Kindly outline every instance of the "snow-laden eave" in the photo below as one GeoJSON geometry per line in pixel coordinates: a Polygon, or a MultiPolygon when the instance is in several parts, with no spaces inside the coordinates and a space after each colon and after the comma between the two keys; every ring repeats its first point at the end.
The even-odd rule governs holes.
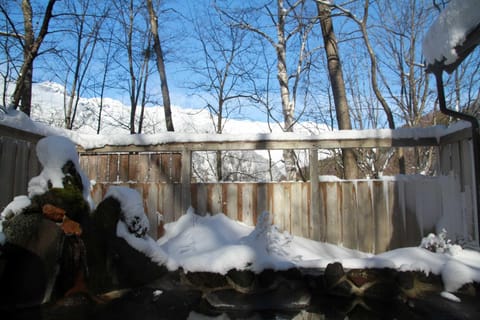
{"type": "Polygon", "coordinates": [[[427,64],[426,71],[434,73],[436,72],[445,71],[450,74],[462,63],[477,46],[480,42],[480,22],[473,31],[469,33],[465,41],[461,45],[457,45],[451,49],[455,52],[456,57],[453,62],[447,63],[447,59],[443,58],[440,62],[436,60],[427,64]]]}
{"type": "Polygon", "coordinates": [[[434,72],[442,70],[452,73],[459,64],[469,55],[480,42],[480,10],[478,10],[478,0],[452,0],[444,10],[440,14],[425,34],[422,45],[427,67],[427,71],[434,72]]]}

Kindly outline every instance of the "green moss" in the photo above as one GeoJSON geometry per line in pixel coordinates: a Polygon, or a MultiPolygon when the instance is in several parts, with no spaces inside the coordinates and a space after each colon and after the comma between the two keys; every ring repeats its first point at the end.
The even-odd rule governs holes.
{"type": "Polygon", "coordinates": [[[32,238],[37,236],[39,225],[42,218],[41,214],[19,214],[3,223],[3,231],[8,242],[16,245],[23,246],[31,240],[32,238]]]}
{"type": "Polygon", "coordinates": [[[66,211],[66,215],[71,219],[76,221],[81,222],[89,215],[90,209],[88,204],[83,197],[83,193],[72,185],[68,185],[63,188],[53,188],[49,190],[44,194],[35,196],[32,200],[32,205],[36,210],[40,211],[44,204],[50,204],[63,209],[66,211]]]}

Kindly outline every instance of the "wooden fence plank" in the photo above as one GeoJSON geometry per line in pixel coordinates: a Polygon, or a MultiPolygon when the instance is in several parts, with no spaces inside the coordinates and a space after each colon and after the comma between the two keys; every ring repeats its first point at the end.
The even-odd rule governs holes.
{"type": "Polygon", "coordinates": [[[143,184],[143,191],[145,207],[145,212],[147,215],[150,225],[149,234],[152,238],[157,239],[157,227],[158,217],[157,219],[158,197],[159,189],[157,183],[143,184]]]}
{"type": "Polygon", "coordinates": [[[273,185],[272,202],[273,208],[272,206],[273,223],[279,227],[280,229],[285,230],[285,215],[290,213],[286,210],[284,200],[285,200],[284,193],[285,192],[282,184],[277,184],[273,185]]]}
{"type": "Polygon", "coordinates": [[[254,223],[256,224],[259,216],[264,212],[266,211],[271,213],[272,212],[269,206],[269,197],[270,199],[269,190],[269,184],[265,183],[260,183],[256,184],[257,191],[256,192],[257,195],[256,200],[256,209],[257,215],[255,218],[254,223]]]}
{"type": "Polygon", "coordinates": [[[252,226],[255,225],[254,214],[254,212],[256,204],[255,199],[253,193],[253,185],[248,183],[244,184],[242,184],[242,189],[241,198],[239,198],[239,201],[241,201],[242,205],[241,204],[242,209],[242,221],[248,225],[252,226]]]}
{"type": "Polygon", "coordinates": [[[326,241],[333,243],[340,243],[342,239],[341,236],[341,221],[340,208],[340,203],[338,200],[341,195],[341,189],[338,183],[332,182],[325,182],[326,195],[325,204],[326,226],[326,241]]]}
{"type": "Polygon", "coordinates": [[[96,166],[96,177],[97,181],[102,182],[109,182],[108,179],[108,155],[104,154],[100,155],[99,154],[96,158],[97,161],[96,166]]]}
{"type": "Polygon", "coordinates": [[[309,150],[309,161],[310,179],[309,192],[310,192],[307,196],[307,202],[309,210],[308,213],[308,232],[306,233],[311,239],[318,240],[322,240],[321,236],[325,234],[321,228],[325,225],[325,221],[321,215],[320,211],[321,209],[321,203],[322,195],[319,188],[319,165],[318,154],[319,150],[315,148],[309,150]]]}
{"type": "Polygon", "coordinates": [[[207,206],[207,185],[205,184],[195,183],[197,184],[194,184],[195,188],[192,193],[192,197],[194,197],[195,201],[192,199],[192,203],[197,213],[201,215],[205,215],[208,211],[207,206]]]}
{"type": "Polygon", "coordinates": [[[222,193],[221,186],[218,184],[208,184],[207,187],[207,212],[211,214],[216,214],[221,212],[222,210],[222,193]]]}
{"type": "Polygon", "coordinates": [[[15,167],[16,161],[17,145],[15,141],[11,139],[7,138],[3,138],[0,141],[0,170],[3,174],[2,179],[2,183],[0,183],[0,193],[2,201],[0,204],[0,209],[4,207],[13,200],[14,195],[14,181],[15,167]]]}
{"type": "Polygon", "coordinates": [[[237,188],[242,186],[241,185],[230,183],[222,184],[222,202],[223,212],[230,218],[234,220],[238,220],[238,214],[237,209],[238,207],[237,188]]]}
{"type": "Polygon", "coordinates": [[[418,240],[421,234],[421,232],[416,213],[417,209],[416,210],[417,202],[417,197],[421,197],[423,195],[417,194],[417,181],[413,181],[408,184],[404,183],[405,193],[405,221],[406,225],[405,228],[406,232],[405,236],[404,243],[409,246],[416,246],[419,244],[418,240]]]}
{"type": "Polygon", "coordinates": [[[387,251],[388,247],[389,247],[392,235],[392,225],[391,227],[392,220],[388,201],[390,193],[389,192],[389,181],[373,181],[373,206],[374,210],[375,232],[375,252],[382,252],[387,251]]]}
{"type": "Polygon", "coordinates": [[[311,208],[311,204],[310,206],[311,200],[310,201],[311,192],[310,194],[311,183],[306,183],[308,184],[301,184],[302,195],[301,199],[304,199],[301,203],[302,206],[300,210],[300,213],[302,217],[301,221],[302,225],[301,236],[306,237],[308,238],[310,234],[310,230],[311,228],[310,224],[311,208]]]}
{"type": "Polygon", "coordinates": [[[162,153],[161,156],[161,173],[166,182],[171,182],[171,158],[169,153],[162,153]]]}
{"type": "Polygon", "coordinates": [[[79,157],[79,162],[81,167],[85,174],[90,180],[94,180],[97,181],[96,176],[94,173],[94,164],[91,162],[94,162],[90,159],[94,157],[91,155],[81,155],[83,156],[79,157]]]}
{"type": "Polygon", "coordinates": [[[258,209],[259,205],[258,204],[258,185],[255,183],[250,183],[250,184],[252,188],[252,225],[256,225],[258,218],[262,212],[262,211],[258,209]]]}
{"type": "Polygon", "coordinates": [[[161,206],[160,210],[158,210],[164,217],[164,222],[167,223],[175,221],[175,213],[173,200],[174,198],[174,188],[172,184],[160,183],[159,186],[159,203],[161,206]]]}
{"type": "Polygon", "coordinates": [[[374,252],[375,247],[375,227],[373,207],[372,198],[372,194],[371,185],[369,181],[357,181],[357,193],[358,205],[357,209],[358,242],[358,247],[361,251],[368,252],[374,252]]]}
{"type": "Polygon", "coordinates": [[[291,231],[290,231],[292,235],[301,236],[303,235],[304,216],[305,216],[307,212],[302,210],[306,209],[301,204],[306,202],[304,196],[301,183],[292,183],[290,191],[291,191],[290,204],[290,217],[291,217],[290,221],[291,225],[290,227],[291,231]]]}
{"type": "Polygon", "coordinates": [[[406,238],[406,219],[405,196],[405,182],[400,180],[401,181],[395,181],[393,188],[393,197],[391,201],[394,203],[392,204],[393,210],[392,217],[393,231],[392,239],[390,242],[390,246],[393,248],[399,247],[405,242],[406,238]]]}
{"type": "Polygon", "coordinates": [[[357,211],[358,211],[357,204],[357,197],[355,185],[351,183],[345,182],[340,183],[341,188],[338,190],[341,192],[339,201],[341,204],[341,208],[340,212],[341,216],[342,234],[342,243],[347,247],[351,248],[358,249],[358,244],[357,211]]]}
{"type": "Polygon", "coordinates": [[[174,195],[173,199],[174,203],[174,210],[175,220],[177,220],[185,213],[188,208],[184,206],[183,197],[183,193],[185,190],[182,185],[178,183],[173,183],[174,189],[174,195]]]}
{"type": "Polygon", "coordinates": [[[129,154],[121,154],[119,155],[118,172],[118,176],[119,182],[128,182],[129,180],[129,163],[130,159],[129,154]]]}
{"type": "MultiPolygon", "coordinates": [[[[312,216],[313,216],[311,221],[312,225],[312,233],[315,235],[319,235],[318,241],[327,241],[327,234],[328,222],[327,218],[328,206],[327,200],[328,198],[327,191],[327,187],[326,182],[318,183],[319,194],[317,195],[320,199],[318,201],[319,205],[318,206],[318,212],[312,212],[312,216]],[[314,218],[319,217],[316,219],[314,218]]],[[[316,195],[312,194],[312,198],[316,195]]],[[[311,199],[312,203],[315,200],[311,199]]]]}
{"type": "Polygon", "coordinates": [[[112,182],[118,182],[118,177],[119,169],[118,171],[119,159],[119,155],[117,154],[112,154],[108,155],[108,174],[107,181],[112,182]]]}
{"type": "MultiPolygon", "coordinates": [[[[182,180],[182,170],[183,165],[182,160],[183,156],[179,153],[172,153],[171,156],[172,159],[171,164],[171,171],[170,180],[173,182],[181,182],[182,180]]],[[[188,157],[187,161],[190,157],[187,152],[186,157],[188,157]]]]}
{"type": "MultiPolygon", "coordinates": [[[[28,162],[24,161],[15,161],[14,166],[14,178],[12,182],[14,186],[13,187],[13,195],[22,195],[27,188],[30,177],[28,175],[28,162]]],[[[16,155],[15,159],[28,159],[28,154],[30,146],[24,142],[17,142],[16,145],[17,146],[16,151],[16,155]]]]}

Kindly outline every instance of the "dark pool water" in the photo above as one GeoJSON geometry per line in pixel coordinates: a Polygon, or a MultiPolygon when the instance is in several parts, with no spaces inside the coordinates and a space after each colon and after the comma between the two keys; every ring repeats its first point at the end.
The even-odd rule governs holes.
{"type": "Polygon", "coordinates": [[[400,319],[414,320],[419,319],[480,319],[480,300],[472,297],[462,297],[462,303],[446,300],[438,295],[434,295],[411,301],[369,301],[357,299],[345,299],[326,296],[311,297],[308,306],[287,306],[283,305],[281,309],[271,309],[275,301],[267,301],[264,308],[260,300],[256,303],[240,298],[237,303],[231,300],[220,307],[214,307],[206,301],[200,292],[195,291],[175,290],[161,291],[149,288],[132,290],[120,298],[104,303],[98,303],[85,296],[77,296],[66,299],[55,304],[32,308],[1,310],[0,319],[5,320],[9,319],[28,320],[42,319],[49,320],[71,319],[106,320],[114,319],[139,320],[178,319],[303,319],[400,319]]]}

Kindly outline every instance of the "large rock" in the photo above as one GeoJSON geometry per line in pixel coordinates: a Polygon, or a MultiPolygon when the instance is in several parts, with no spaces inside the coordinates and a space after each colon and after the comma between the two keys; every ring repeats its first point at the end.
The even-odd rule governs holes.
{"type": "Polygon", "coordinates": [[[4,220],[2,224],[5,237],[5,245],[0,248],[1,253],[0,257],[2,268],[0,268],[0,304],[10,306],[26,306],[35,305],[62,297],[75,287],[79,279],[87,275],[86,264],[86,256],[81,236],[82,226],[89,218],[90,206],[84,196],[85,185],[72,160],[68,160],[59,168],[45,167],[40,175],[32,179],[29,183],[30,190],[36,190],[30,194],[30,204],[15,213],[7,212],[3,213],[4,220]],[[62,177],[63,188],[59,187],[53,187],[49,176],[62,177]]]}
{"type": "MultiPolygon", "coordinates": [[[[0,258],[5,266],[4,270],[0,275],[0,285],[1,295],[6,299],[0,298],[0,303],[19,306],[34,305],[48,301],[53,297],[64,294],[66,290],[59,291],[57,287],[58,279],[58,273],[61,269],[59,263],[66,260],[62,255],[65,245],[65,236],[59,226],[54,222],[44,217],[41,212],[34,211],[34,207],[30,207],[23,213],[19,214],[4,222],[3,227],[6,243],[1,249],[0,258]]],[[[68,273],[67,269],[61,272],[68,273]]]]}
{"type": "Polygon", "coordinates": [[[119,201],[113,197],[107,197],[98,205],[85,229],[84,238],[86,243],[88,260],[90,272],[89,287],[95,292],[103,292],[116,289],[130,287],[135,287],[148,284],[166,273],[166,268],[151,260],[151,258],[128,244],[126,240],[117,236],[117,225],[123,215],[121,205],[119,201]]]}

